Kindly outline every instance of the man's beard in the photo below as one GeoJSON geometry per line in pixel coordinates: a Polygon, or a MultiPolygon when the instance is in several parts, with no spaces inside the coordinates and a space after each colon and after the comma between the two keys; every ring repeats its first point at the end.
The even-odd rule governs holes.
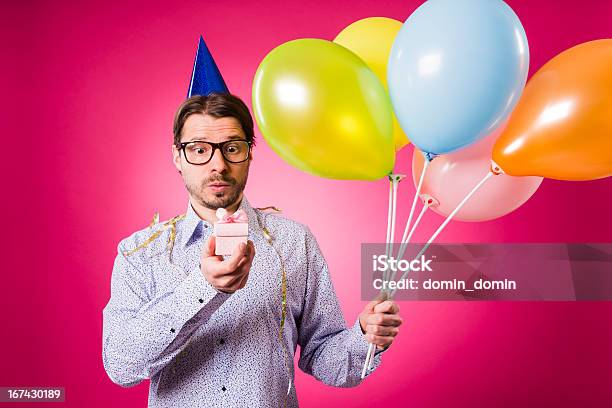
{"type": "Polygon", "coordinates": [[[237,201],[245,187],[248,177],[248,171],[242,183],[238,183],[237,180],[228,176],[219,175],[207,178],[198,186],[186,182],[186,187],[188,191],[193,198],[197,199],[201,206],[214,210],[221,208],[227,208],[237,201]],[[230,184],[229,185],[228,191],[209,194],[205,194],[205,190],[209,184],[215,182],[230,184]]]}

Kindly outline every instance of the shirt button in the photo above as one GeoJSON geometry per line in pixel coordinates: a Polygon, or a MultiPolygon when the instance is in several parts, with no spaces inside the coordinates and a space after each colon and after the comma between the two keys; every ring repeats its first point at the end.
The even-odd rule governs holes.
{"type": "Polygon", "coordinates": [[[201,297],[199,300],[200,303],[203,303],[204,301],[201,297]]]}
{"type": "Polygon", "coordinates": [[[175,331],[174,327],[173,329],[172,327],[170,330],[171,333],[174,333],[175,331]]]}
{"type": "Polygon", "coordinates": [[[223,390],[221,391],[226,391],[226,387],[224,386],[223,385],[221,389],[223,390]]]}
{"type": "Polygon", "coordinates": [[[224,339],[220,339],[219,342],[220,344],[224,344],[224,339]]]}

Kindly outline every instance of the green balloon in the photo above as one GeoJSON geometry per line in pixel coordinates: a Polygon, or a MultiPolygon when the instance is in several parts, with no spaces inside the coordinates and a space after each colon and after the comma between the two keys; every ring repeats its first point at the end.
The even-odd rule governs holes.
{"type": "Polygon", "coordinates": [[[392,109],[388,95],[379,79],[359,57],[345,47],[329,41],[317,39],[300,39],[285,43],[272,50],[261,63],[255,75],[253,86],[253,102],[255,117],[262,134],[274,151],[292,166],[314,175],[332,179],[376,180],[392,172],[395,158],[392,119],[392,109]]]}

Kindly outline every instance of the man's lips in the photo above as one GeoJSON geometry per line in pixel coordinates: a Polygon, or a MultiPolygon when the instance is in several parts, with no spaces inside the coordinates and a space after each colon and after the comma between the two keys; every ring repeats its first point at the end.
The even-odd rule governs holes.
{"type": "Polygon", "coordinates": [[[230,187],[230,185],[226,183],[212,183],[207,186],[212,190],[212,191],[217,192],[223,191],[228,188],[230,187]]]}

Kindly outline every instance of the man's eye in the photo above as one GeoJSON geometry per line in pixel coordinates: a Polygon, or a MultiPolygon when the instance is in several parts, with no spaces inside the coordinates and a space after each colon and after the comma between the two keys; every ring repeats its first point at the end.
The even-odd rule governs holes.
{"type": "Polygon", "coordinates": [[[240,152],[241,151],[241,147],[239,143],[233,142],[235,143],[230,143],[226,145],[225,146],[225,152],[231,154],[235,154],[240,152]]]}
{"type": "Polygon", "coordinates": [[[207,153],[211,149],[207,146],[197,145],[196,146],[192,146],[190,149],[194,154],[199,155],[203,155],[207,153]]]}

